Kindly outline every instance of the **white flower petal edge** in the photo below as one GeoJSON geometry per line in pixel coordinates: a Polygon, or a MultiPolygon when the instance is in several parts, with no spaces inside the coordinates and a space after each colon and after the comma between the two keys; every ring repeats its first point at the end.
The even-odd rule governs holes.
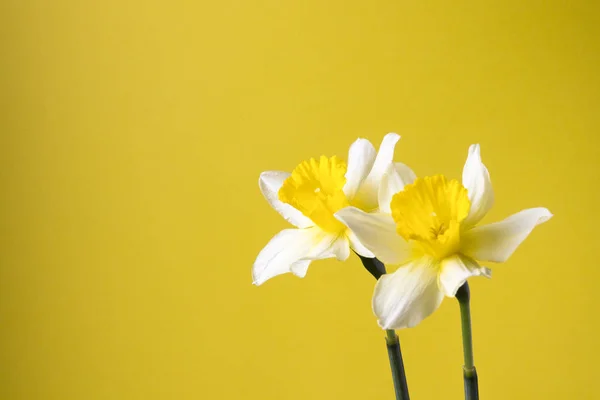
{"type": "Polygon", "coordinates": [[[393,160],[395,147],[400,138],[400,136],[395,133],[388,133],[383,139],[378,152],[376,158],[368,175],[364,180],[355,195],[355,199],[366,206],[369,209],[376,209],[378,206],[378,192],[382,177],[393,160]]]}
{"type": "Polygon", "coordinates": [[[367,179],[371,180],[375,180],[379,181],[381,177],[386,171],[390,163],[392,163],[397,142],[400,140],[400,136],[395,133],[387,133],[384,137],[379,148],[377,155],[372,168],[367,178],[367,179]]]}
{"type": "Polygon", "coordinates": [[[378,192],[378,197],[379,211],[385,213],[390,214],[391,212],[390,205],[392,197],[398,192],[403,190],[404,186],[414,182],[416,176],[410,168],[404,164],[400,163],[394,163],[389,165],[386,171],[382,176],[378,192]]]}
{"type": "Polygon", "coordinates": [[[470,146],[467,159],[463,169],[462,184],[468,191],[468,195],[471,205],[469,214],[464,222],[465,226],[474,226],[485,216],[492,206],[494,201],[494,195],[488,170],[482,162],[480,154],[480,147],[478,143],[470,146]]]}
{"type": "Polygon", "coordinates": [[[350,245],[349,241],[347,237],[343,235],[337,237],[328,233],[326,237],[330,238],[330,245],[322,251],[313,255],[306,256],[312,259],[318,259],[335,258],[340,261],[345,261],[349,257],[350,253],[350,245]]]}
{"type": "Polygon", "coordinates": [[[401,267],[393,273],[384,275],[377,282],[374,293],[372,305],[374,312],[378,319],[378,324],[384,329],[398,329],[414,327],[425,318],[432,314],[440,305],[444,297],[438,286],[438,274],[435,263],[431,258],[423,257],[401,267]]]}
{"type": "Polygon", "coordinates": [[[291,174],[286,172],[276,171],[267,171],[262,173],[259,178],[259,187],[263,195],[270,205],[285,219],[293,225],[299,228],[307,228],[315,225],[312,220],[304,215],[292,206],[288,204],[281,202],[278,197],[278,193],[283,183],[291,174]]]}
{"type": "Polygon", "coordinates": [[[485,276],[491,279],[491,272],[488,268],[482,267],[475,261],[463,255],[458,254],[445,259],[441,262],[439,275],[438,276],[438,282],[440,290],[448,297],[454,297],[458,289],[466,282],[467,278],[474,276],[485,276]]]}
{"type": "Polygon", "coordinates": [[[377,152],[371,142],[365,139],[357,139],[351,146],[349,150],[346,178],[346,183],[343,188],[344,192],[349,199],[353,198],[359,189],[362,183],[368,175],[372,168],[376,157],[377,152]]]}
{"type": "Polygon", "coordinates": [[[405,185],[411,184],[415,181],[417,177],[413,170],[407,165],[403,163],[399,162],[395,162],[394,164],[397,172],[400,176],[405,185]]]}
{"type": "Polygon", "coordinates": [[[399,264],[405,261],[409,257],[410,253],[408,244],[396,232],[396,226],[391,215],[378,213],[367,213],[355,207],[347,207],[338,211],[334,216],[348,227],[365,247],[379,258],[383,262],[387,264],[399,264]]]}
{"type": "Polygon", "coordinates": [[[349,254],[349,247],[347,238],[325,233],[318,226],[305,229],[287,229],[280,232],[272,238],[259,254],[253,266],[252,272],[254,285],[260,285],[269,279],[288,272],[293,272],[298,276],[305,275],[308,264],[297,262],[334,257],[345,259],[349,254]]]}
{"type": "Polygon", "coordinates": [[[368,258],[373,258],[376,256],[362,244],[354,232],[350,230],[347,231],[347,235],[350,245],[350,247],[357,253],[361,256],[368,258]]]}
{"type": "Polygon", "coordinates": [[[548,220],[553,216],[548,209],[541,207],[538,208],[526,209],[507,218],[502,221],[474,228],[468,231],[463,234],[463,247],[461,251],[468,256],[478,260],[497,262],[504,262],[509,258],[521,243],[532,231],[534,227],[548,220]]]}
{"type": "Polygon", "coordinates": [[[313,260],[301,260],[292,264],[290,268],[292,273],[296,276],[301,278],[305,277],[309,266],[312,261],[313,260]]]}

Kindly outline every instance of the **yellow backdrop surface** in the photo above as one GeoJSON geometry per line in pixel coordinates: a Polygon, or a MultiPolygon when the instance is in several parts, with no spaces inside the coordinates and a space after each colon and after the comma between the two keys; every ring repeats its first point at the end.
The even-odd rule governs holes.
{"type": "MultiPolygon", "coordinates": [[[[313,263],[305,279],[282,275],[260,287],[251,286],[251,265],[259,251],[275,233],[289,225],[261,197],[256,181],[262,170],[291,170],[299,161],[322,154],[346,157],[349,144],[360,136],[377,143],[390,131],[403,135],[395,156],[421,175],[440,173],[459,178],[470,143],[480,143],[496,192],[496,206],[484,222],[498,220],[526,207],[547,206],[556,217],[538,228],[506,264],[494,267],[494,278],[471,280],[475,356],[482,399],[600,399],[598,381],[600,280],[599,249],[600,71],[599,8],[590,1],[475,1],[471,2],[367,1],[63,1],[7,0],[0,7],[1,52],[0,171],[2,190],[0,213],[0,396],[1,400],[156,399],[393,399],[393,393],[383,335],[369,307],[374,282],[354,256],[344,263],[330,260],[313,263]]],[[[447,299],[438,312],[417,327],[400,332],[412,399],[462,399],[460,323],[457,302],[447,299]]]]}

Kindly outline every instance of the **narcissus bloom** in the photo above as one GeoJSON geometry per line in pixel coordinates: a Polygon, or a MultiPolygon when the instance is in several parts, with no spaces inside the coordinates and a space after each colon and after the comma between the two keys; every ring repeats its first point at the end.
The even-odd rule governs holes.
{"type": "Polygon", "coordinates": [[[336,257],[339,261],[349,257],[350,247],[359,254],[366,257],[373,257],[372,253],[360,243],[352,231],[334,217],[334,213],[343,208],[351,206],[366,213],[378,211],[381,180],[386,171],[393,169],[398,177],[406,182],[412,182],[415,178],[414,174],[406,165],[392,162],[396,143],[400,138],[397,134],[391,133],[384,137],[378,153],[367,139],[358,139],[349,147],[348,164],[339,158],[323,156],[300,163],[291,173],[272,171],[262,173],[259,180],[260,190],[272,207],[298,229],[286,229],[278,233],[259,254],[253,266],[253,283],[258,286],[271,278],[284,273],[291,272],[297,276],[304,277],[312,260],[336,257]]]}
{"type": "Polygon", "coordinates": [[[380,205],[381,212],[369,214],[355,207],[348,207],[338,211],[335,216],[352,230],[362,244],[384,263],[400,266],[394,273],[382,276],[376,285],[372,305],[380,326],[385,329],[399,329],[415,326],[439,307],[445,295],[453,298],[459,287],[471,276],[491,276],[491,271],[475,261],[505,262],[536,225],[548,220],[553,215],[545,208],[526,209],[499,222],[481,226],[475,226],[492,207],[494,198],[488,170],[481,161],[479,145],[471,145],[463,173],[462,184],[456,180],[449,180],[441,175],[416,179],[412,184],[404,185],[394,169],[390,169],[383,178],[388,186],[386,190],[394,194],[388,206],[380,205]]]}

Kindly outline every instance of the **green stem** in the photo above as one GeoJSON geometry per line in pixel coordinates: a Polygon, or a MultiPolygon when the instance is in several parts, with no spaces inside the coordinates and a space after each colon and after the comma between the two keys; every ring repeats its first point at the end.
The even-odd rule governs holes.
{"type": "Polygon", "coordinates": [[[386,330],[386,341],[388,353],[394,386],[396,400],[409,400],[409,396],[401,351],[400,346],[399,339],[394,330],[386,330]]]}
{"type": "MultiPolygon", "coordinates": [[[[394,330],[386,330],[386,342],[394,386],[396,400],[409,400],[409,396],[405,372],[399,339],[394,330]]],[[[373,275],[377,280],[386,272],[385,265],[376,258],[369,258],[363,257],[357,254],[358,255],[367,271],[373,275]]]]}
{"type": "Polygon", "coordinates": [[[466,400],[479,400],[477,371],[474,364],[473,349],[470,308],[470,292],[468,284],[466,282],[457,290],[456,297],[460,306],[462,334],[464,361],[463,372],[465,396],[466,400]]]}
{"type": "Polygon", "coordinates": [[[383,275],[386,274],[386,270],[385,266],[381,261],[376,258],[368,258],[361,256],[357,253],[356,253],[361,260],[364,266],[371,275],[377,280],[383,275]]]}

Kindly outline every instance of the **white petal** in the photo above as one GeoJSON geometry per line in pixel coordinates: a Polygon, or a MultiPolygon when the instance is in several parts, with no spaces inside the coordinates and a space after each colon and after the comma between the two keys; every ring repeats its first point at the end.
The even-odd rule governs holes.
{"type": "Polygon", "coordinates": [[[480,147],[478,144],[470,145],[468,157],[463,170],[463,185],[468,191],[468,195],[471,205],[469,214],[464,223],[468,226],[473,226],[485,216],[492,206],[494,201],[494,195],[488,170],[482,162],[480,154],[480,147]]]}
{"type": "Polygon", "coordinates": [[[311,262],[311,260],[301,260],[296,262],[291,265],[291,272],[295,275],[301,278],[305,277],[307,272],[307,270],[311,262]]]}
{"type": "Polygon", "coordinates": [[[355,233],[348,229],[346,232],[350,245],[350,246],[355,252],[364,257],[370,258],[374,258],[376,256],[372,252],[365,247],[359,240],[355,233]]]}
{"type": "Polygon", "coordinates": [[[459,287],[463,285],[468,278],[474,276],[485,276],[489,278],[491,277],[491,272],[488,268],[482,267],[475,261],[470,258],[463,255],[454,255],[454,256],[447,258],[441,262],[441,268],[438,279],[439,287],[444,294],[449,297],[454,297],[459,287]]]}
{"type": "Polygon", "coordinates": [[[400,162],[395,162],[394,164],[396,168],[396,170],[400,176],[405,185],[411,184],[415,181],[416,177],[416,175],[411,168],[407,166],[407,165],[400,162]]]}
{"type": "Polygon", "coordinates": [[[393,161],[395,146],[400,138],[400,136],[394,133],[389,133],[383,139],[372,168],[367,177],[363,182],[355,196],[355,202],[361,204],[363,208],[369,210],[378,208],[378,193],[381,180],[388,167],[393,161]]]}
{"type": "Polygon", "coordinates": [[[402,237],[397,234],[395,224],[391,216],[386,214],[373,213],[369,214],[355,207],[347,207],[338,211],[334,216],[343,223],[348,226],[362,244],[378,258],[383,262],[387,264],[399,264],[405,261],[410,254],[410,250],[409,246],[402,237]]]}
{"type": "Polygon", "coordinates": [[[351,146],[349,151],[347,171],[345,176],[346,178],[346,183],[343,189],[346,195],[350,200],[354,197],[360,186],[371,170],[376,156],[376,151],[373,145],[366,139],[358,138],[351,146]]]}
{"type": "Polygon", "coordinates": [[[404,189],[404,186],[413,182],[416,178],[414,173],[407,165],[400,163],[390,163],[385,173],[382,175],[378,193],[378,197],[379,211],[385,213],[391,213],[390,205],[392,196],[404,189]]]}
{"type": "Polygon", "coordinates": [[[380,278],[376,285],[372,302],[373,310],[378,319],[379,325],[385,329],[398,329],[414,327],[437,309],[443,300],[444,294],[439,290],[437,281],[438,277],[438,267],[430,257],[424,257],[401,267],[392,274],[384,275],[380,278]]]}
{"type": "Polygon", "coordinates": [[[379,180],[381,176],[385,173],[387,169],[389,164],[392,163],[394,155],[395,147],[397,143],[400,139],[399,135],[395,133],[388,133],[383,139],[378,151],[376,158],[370,173],[369,174],[368,179],[373,179],[379,180]]]}
{"type": "MultiPolygon", "coordinates": [[[[314,227],[305,229],[287,229],[280,232],[271,239],[271,240],[259,254],[253,266],[253,284],[259,285],[272,278],[278,275],[293,271],[293,265],[299,261],[326,258],[332,257],[335,252],[330,250],[332,246],[337,240],[337,236],[332,235],[322,231],[319,227],[314,227]]],[[[295,265],[296,272],[301,273],[303,265],[295,265]]]]}
{"type": "Polygon", "coordinates": [[[524,239],[530,234],[534,227],[550,219],[552,216],[548,209],[539,207],[524,210],[509,217],[502,221],[474,228],[465,232],[461,239],[463,246],[462,252],[467,255],[475,259],[480,260],[496,262],[504,262],[509,258],[524,239]]]}
{"type": "Polygon", "coordinates": [[[329,236],[324,243],[333,241],[329,247],[316,247],[311,253],[306,256],[306,259],[302,259],[292,264],[290,267],[293,274],[301,278],[305,277],[309,266],[312,261],[318,259],[335,258],[341,261],[345,261],[350,255],[350,251],[348,239],[341,236],[336,239],[329,236]]]}
{"type": "Polygon", "coordinates": [[[278,197],[278,193],[283,183],[290,175],[290,173],[278,171],[269,171],[261,173],[259,180],[259,187],[262,193],[271,206],[285,218],[290,223],[299,228],[307,228],[315,225],[313,221],[304,215],[298,210],[288,204],[281,202],[278,197]]]}
{"type": "Polygon", "coordinates": [[[332,258],[334,257],[340,261],[345,261],[349,257],[350,253],[350,246],[348,238],[344,235],[340,235],[332,241],[329,247],[325,249],[320,253],[316,253],[311,256],[315,259],[319,259],[332,258]]]}

